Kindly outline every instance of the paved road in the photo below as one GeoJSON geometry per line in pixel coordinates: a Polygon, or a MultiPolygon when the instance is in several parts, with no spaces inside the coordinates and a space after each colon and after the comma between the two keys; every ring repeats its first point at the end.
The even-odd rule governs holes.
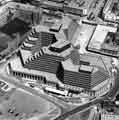
{"type": "Polygon", "coordinates": [[[117,67],[116,71],[117,69],[117,73],[114,73],[115,77],[116,77],[115,80],[114,85],[112,89],[110,91],[106,96],[107,98],[112,99],[114,98],[117,93],[117,92],[119,89],[119,69],[117,67]]]}
{"type": "Polygon", "coordinates": [[[114,73],[117,75],[115,75],[116,77],[114,86],[106,96],[99,98],[89,102],[89,103],[79,106],[78,107],[73,109],[73,110],[66,112],[67,113],[62,112],[63,110],[62,106],[61,106],[56,102],[58,101],[53,101],[53,100],[48,98],[48,96],[44,94],[45,95],[41,94],[35,90],[32,89],[28,87],[23,85],[24,84],[21,84],[18,82],[12,79],[8,78],[8,76],[4,76],[1,74],[0,73],[0,78],[4,80],[9,83],[13,84],[19,88],[24,89],[24,90],[29,92],[33,94],[34,95],[39,96],[49,101],[50,102],[51,102],[60,108],[62,113],[65,113],[63,114],[62,114],[55,119],[56,120],[64,120],[68,117],[69,117],[74,114],[77,113],[82,112],[88,108],[90,108],[90,107],[103,101],[104,100],[108,99],[108,98],[112,99],[114,98],[116,93],[117,93],[117,90],[119,90],[118,86],[119,86],[119,70],[117,70],[117,72],[118,74],[114,73]]]}
{"type": "Polygon", "coordinates": [[[35,90],[27,86],[26,86],[20,82],[19,81],[19,80],[13,77],[8,76],[6,72],[6,64],[7,66],[6,62],[2,64],[0,64],[0,79],[1,79],[16,86],[18,88],[20,88],[32,94],[33,95],[39,96],[48,101],[52,103],[56,106],[59,107],[59,108],[61,112],[61,114],[66,112],[67,110],[71,110],[73,106],[67,104],[63,101],[57,98],[55,98],[46,94],[42,94],[42,93],[35,90]]]}
{"type": "Polygon", "coordinates": [[[86,104],[80,106],[76,108],[61,115],[54,120],[64,120],[69,117],[73,115],[74,114],[85,111],[86,109],[92,107],[94,105],[99,103],[103,101],[103,98],[99,98],[101,99],[97,99],[86,104]]]}
{"type": "Polygon", "coordinates": [[[108,99],[112,99],[116,96],[115,95],[119,89],[119,71],[117,68],[117,75],[115,72],[115,78],[116,76],[115,81],[115,82],[113,87],[107,95],[103,97],[96,99],[84,105],[80,106],[79,106],[76,108],[61,115],[54,120],[64,120],[69,117],[76,113],[78,113],[82,112],[86,109],[90,107],[103,101],[108,99]]]}

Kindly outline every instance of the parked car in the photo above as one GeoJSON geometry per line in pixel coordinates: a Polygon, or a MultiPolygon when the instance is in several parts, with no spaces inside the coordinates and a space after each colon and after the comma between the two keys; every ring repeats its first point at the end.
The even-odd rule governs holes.
{"type": "Polygon", "coordinates": [[[5,86],[7,84],[5,82],[1,81],[0,82],[0,86],[1,88],[5,86]]]}

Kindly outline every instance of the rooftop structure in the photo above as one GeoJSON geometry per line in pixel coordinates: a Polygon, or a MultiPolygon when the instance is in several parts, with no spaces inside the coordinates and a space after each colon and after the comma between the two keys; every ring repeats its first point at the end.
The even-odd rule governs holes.
{"type": "Polygon", "coordinates": [[[61,53],[65,51],[66,50],[71,47],[71,43],[70,45],[69,41],[59,41],[55,43],[50,46],[49,49],[51,52],[57,53],[61,53]]]}

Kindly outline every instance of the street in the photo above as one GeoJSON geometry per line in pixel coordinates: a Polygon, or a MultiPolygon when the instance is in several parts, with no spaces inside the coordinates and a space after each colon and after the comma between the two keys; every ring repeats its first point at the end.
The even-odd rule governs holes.
{"type": "Polygon", "coordinates": [[[118,81],[119,77],[119,70],[117,70],[117,72],[118,74],[115,74],[116,78],[115,77],[115,82],[113,87],[108,94],[107,94],[103,97],[101,97],[97,99],[93,100],[86,104],[82,105],[81,105],[77,107],[72,110],[68,109],[70,110],[68,112],[64,112],[66,111],[64,110],[66,106],[65,107],[65,103],[61,105],[58,103],[60,102],[58,102],[51,97],[46,94],[42,94],[39,92],[35,90],[30,88],[19,82],[14,78],[14,81],[13,78],[11,80],[10,76],[7,75],[3,69],[2,70],[0,74],[0,79],[2,79],[7,82],[13,84],[17,87],[22,89],[34,95],[39,96],[49,101],[50,102],[51,102],[56,105],[56,106],[60,108],[61,112],[61,115],[56,118],[55,120],[64,120],[69,117],[73,115],[74,114],[82,112],[96,104],[97,104],[105,100],[109,99],[113,99],[115,96],[115,95],[117,92],[119,84],[119,79],[118,81]]]}
{"type": "Polygon", "coordinates": [[[70,109],[68,105],[64,105],[66,104],[62,102],[64,101],[61,101],[46,94],[43,94],[29,87],[24,85],[25,84],[20,83],[21,81],[19,83],[17,79],[12,77],[12,78],[5,73],[5,69],[3,65],[1,70],[0,68],[0,79],[6,81],[8,83],[12,84],[16,86],[16,88],[18,88],[22,89],[30,94],[34,95],[32,96],[37,96],[41,97],[46,100],[52,103],[57,107],[60,109],[60,113],[64,113],[67,109],[70,109]]]}
{"type": "Polygon", "coordinates": [[[119,71],[117,68],[117,75],[115,72],[116,79],[115,77],[115,82],[113,87],[108,94],[105,94],[107,95],[98,99],[96,99],[84,105],[80,106],[79,106],[76,108],[61,115],[54,120],[64,120],[69,117],[73,115],[74,114],[79,113],[85,110],[85,109],[90,107],[101,102],[105,100],[112,99],[116,96],[115,95],[119,89],[119,71]]]}

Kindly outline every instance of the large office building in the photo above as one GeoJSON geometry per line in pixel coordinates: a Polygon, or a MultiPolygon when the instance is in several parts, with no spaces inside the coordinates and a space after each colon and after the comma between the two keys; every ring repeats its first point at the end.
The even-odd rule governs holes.
{"type": "MultiPolygon", "coordinates": [[[[23,44],[18,52],[16,57],[11,61],[10,61],[8,65],[9,69],[9,74],[22,79],[36,82],[40,85],[42,85],[43,89],[47,90],[48,91],[65,96],[69,96],[69,93],[78,95],[82,94],[86,95],[90,98],[91,97],[95,97],[100,96],[108,92],[109,88],[110,75],[103,65],[99,67],[98,64],[103,63],[100,59],[100,62],[91,56],[90,57],[83,55],[79,55],[80,59],[76,59],[79,60],[79,64],[73,64],[74,62],[71,54],[74,49],[72,45],[70,40],[67,39],[71,37],[66,37],[63,31],[65,27],[62,28],[58,31],[52,31],[49,27],[40,25],[36,27],[32,29],[32,30],[27,36],[23,44]],[[96,63],[95,65],[93,64],[96,63]]],[[[73,23],[73,27],[67,27],[69,28],[67,33],[74,29],[76,23],[73,23]]],[[[73,21],[69,23],[71,23],[76,21],[73,21]]]]}
{"type": "Polygon", "coordinates": [[[80,0],[69,0],[71,1],[66,0],[64,6],[64,11],[67,13],[77,15],[83,16],[87,15],[90,10],[91,6],[92,5],[94,1],[92,0],[88,1],[90,0],[84,0],[86,1],[80,0]]]}

